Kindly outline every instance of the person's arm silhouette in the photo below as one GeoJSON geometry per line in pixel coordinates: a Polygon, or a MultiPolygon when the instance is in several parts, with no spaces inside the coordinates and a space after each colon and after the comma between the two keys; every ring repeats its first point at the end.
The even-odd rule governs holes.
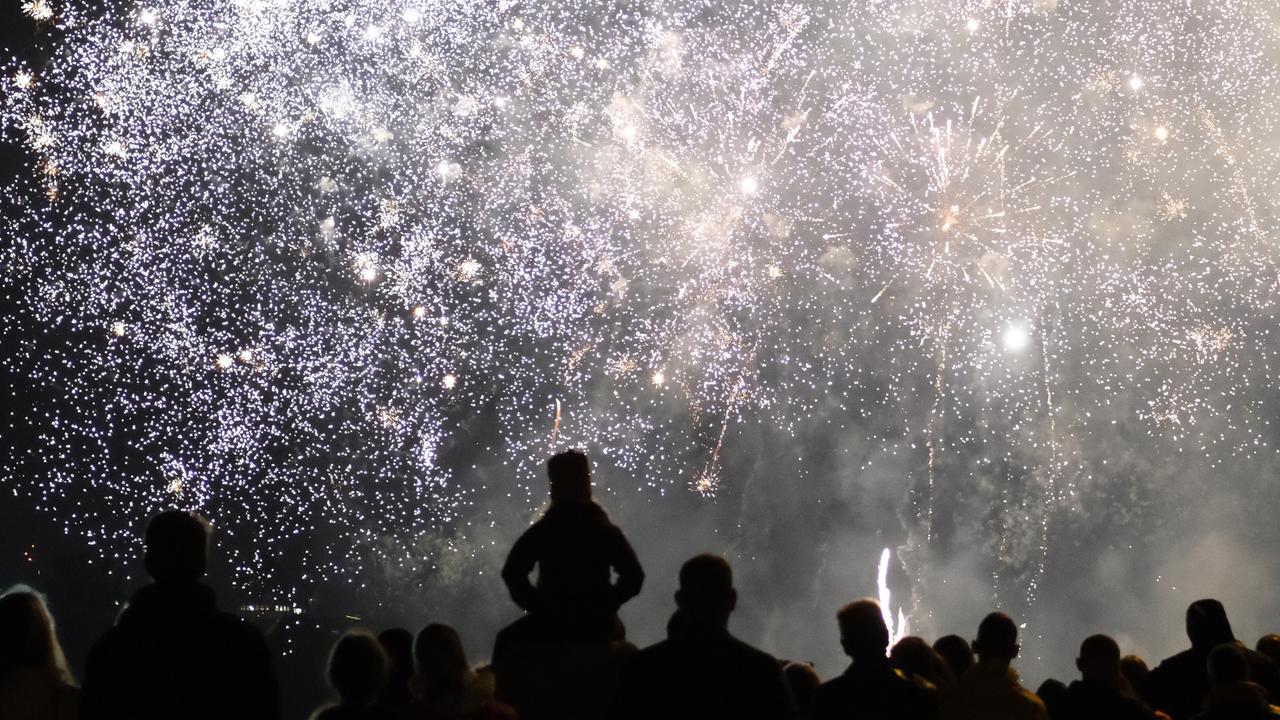
{"type": "Polygon", "coordinates": [[[615,606],[620,607],[625,603],[639,594],[643,584],[644,572],[633,549],[620,530],[618,530],[610,560],[612,567],[618,576],[613,588],[615,606]]]}
{"type": "Polygon", "coordinates": [[[512,599],[519,607],[527,612],[535,612],[538,608],[538,592],[529,577],[538,561],[539,543],[532,537],[538,529],[536,525],[527,530],[517,540],[509,553],[501,574],[512,599]]]}

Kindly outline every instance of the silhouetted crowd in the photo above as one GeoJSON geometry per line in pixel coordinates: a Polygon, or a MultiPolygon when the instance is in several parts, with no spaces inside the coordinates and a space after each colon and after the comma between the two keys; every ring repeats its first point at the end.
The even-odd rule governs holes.
{"type": "MultiPolygon", "coordinates": [[[[810,664],[782,661],[734,637],[727,628],[738,598],[729,562],[717,555],[697,555],[682,565],[666,639],[642,650],[628,643],[617,609],[640,592],[645,573],[624,534],[593,499],[587,456],[570,450],[548,460],[551,506],[513,545],[501,574],[513,600],[526,614],[497,634],[489,666],[473,668],[455,629],[430,623],[415,636],[403,629],[344,632],[331,648],[325,676],[334,699],[311,713],[313,720],[547,720],[707,718],[856,718],[1037,720],[1242,719],[1280,717],[1270,699],[1280,699],[1280,635],[1267,635],[1251,651],[1235,638],[1221,602],[1198,600],[1186,612],[1188,648],[1151,668],[1104,634],[1084,638],[1075,663],[1081,676],[1068,684],[1049,679],[1033,692],[1022,685],[1012,665],[1019,653],[1018,625],[999,611],[982,618],[974,642],[949,634],[933,643],[907,636],[892,646],[881,607],[872,599],[854,600],[836,612],[839,643],[852,662],[843,673],[824,682],[810,664]]],[[[0,596],[0,719],[276,719],[282,715],[275,658],[262,634],[245,620],[219,609],[211,589],[204,582],[211,528],[192,512],[168,511],[153,517],[146,531],[144,561],[152,583],[141,588],[90,651],[80,687],[71,676],[43,596],[21,585],[0,596]]]]}

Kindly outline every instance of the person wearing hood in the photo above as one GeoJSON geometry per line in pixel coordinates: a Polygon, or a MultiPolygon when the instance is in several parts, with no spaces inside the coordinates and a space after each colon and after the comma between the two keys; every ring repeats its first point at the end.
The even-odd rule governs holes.
{"type": "Polygon", "coordinates": [[[508,642],[606,642],[625,639],[625,632],[617,615],[618,608],[639,593],[645,576],[634,551],[621,530],[611,522],[603,508],[592,500],[590,464],[586,454],[572,450],[553,455],[546,464],[550,487],[550,505],[542,517],[519,537],[510,551],[501,574],[512,599],[527,615],[503,631],[495,644],[494,659],[496,664],[508,642]],[[536,566],[538,573],[536,586],[529,578],[536,566]]]}
{"type": "Polygon", "coordinates": [[[1159,716],[1136,696],[1121,672],[1121,655],[1119,646],[1110,636],[1098,634],[1086,638],[1081,645],[1076,664],[1082,678],[1071,683],[1063,700],[1061,717],[1067,720],[1154,720],[1159,716]]]}
{"type": "Polygon", "coordinates": [[[1250,680],[1250,666],[1244,649],[1233,642],[1218,646],[1209,654],[1207,665],[1210,684],[1204,711],[1194,716],[1194,720],[1274,720],[1280,717],[1280,709],[1268,702],[1265,689],[1250,680]]]}
{"type": "Polygon", "coordinates": [[[146,529],[144,564],[154,582],[138,590],[113,626],[94,645],[87,660],[82,691],[82,720],[138,720],[226,718],[245,720],[274,720],[279,717],[278,685],[270,653],[262,635],[244,620],[218,609],[214,592],[201,581],[207,566],[210,529],[206,520],[193,513],[169,510],[154,517],[146,529]]]}
{"type": "MultiPolygon", "coordinates": [[[[1153,707],[1166,713],[1174,720],[1188,720],[1203,708],[1210,685],[1207,663],[1210,653],[1220,645],[1237,643],[1224,607],[1220,601],[1213,599],[1203,599],[1192,603],[1186,613],[1186,631],[1191,644],[1190,648],[1164,660],[1147,677],[1144,687],[1140,689],[1143,698],[1153,707]]],[[[1274,664],[1259,653],[1241,648],[1254,682],[1263,688],[1273,698],[1280,697],[1280,677],[1274,664]]]]}
{"type": "Polygon", "coordinates": [[[590,462],[585,454],[571,450],[552,456],[545,465],[550,483],[550,505],[546,512],[516,540],[500,573],[513,601],[526,613],[500,631],[495,639],[492,655],[496,697],[514,708],[524,720],[571,717],[588,718],[603,717],[617,682],[622,660],[636,649],[625,641],[625,629],[617,613],[621,606],[639,593],[644,579],[643,570],[628,540],[600,506],[592,500],[590,462]],[[537,569],[536,585],[529,577],[537,569]]]}

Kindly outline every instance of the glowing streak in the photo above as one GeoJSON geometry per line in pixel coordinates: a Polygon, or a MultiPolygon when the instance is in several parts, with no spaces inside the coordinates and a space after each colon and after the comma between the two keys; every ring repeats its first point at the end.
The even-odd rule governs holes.
{"type": "Polygon", "coordinates": [[[891,552],[889,548],[885,548],[882,552],[880,557],[877,576],[878,594],[878,600],[884,621],[889,633],[889,650],[909,633],[908,621],[903,610],[899,608],[897,612],[896,619],[892,610],[890,589],[888,585],[888,574],[891,552]]]}

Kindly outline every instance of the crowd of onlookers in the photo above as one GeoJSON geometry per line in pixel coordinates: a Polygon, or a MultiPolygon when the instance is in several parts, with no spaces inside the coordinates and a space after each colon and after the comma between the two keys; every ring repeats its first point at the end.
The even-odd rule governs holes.
{"type": "MultiPolygon", "coordinates": [[[[645,575],[625,536],[592,499],[589,464],[585,455],[571,450],[549,459],[550,507],[513,545],[502,574],[513,600],[526,614],[497,634],[489,666],[472,667],[456,630],[432,623],[414,635],[407,630],[347,631],[332,644],[325,673],[333,698],[310,715],[319,720],[452,720],[638,718],[917,718],[1017,720],[1240,719],[1280,717],[1271,699],[1280,700],[1280,635],[1267,635],[1252,650],[1236,640],[1221,602],[1198,600],[1187,609],[1186,630],[1191,647],[1150,668],[1106,635],[1091,635],[1082,641],[1076,662],[1080,677],[1067,684],[1049,679],[1033,692],[1022,685],[1012,665],[1019,654],[1018,627],[1011,617],[995,611],[981,620],[973,643],[953,634],[929,642],[908,636],[892,646],[881,607],[873,599],[854,600],[836,613],[839,642],[852,662],[842,674],[823,682],[810,664],[784,662],[733,637],[726,627],[737,602],[730,565],[718,555],[697,555],[682,565],[666,639],[642,650],[628,643],[617,610],[640,591],[645,575]]],[[[43,596],[25,585],[0,595],[0,720],[84,718],[280,718],[277,661],[260,631],[219,607],[204,579],[209,546],[210,526],[196,514],[172,510],[153,517],[146,531],[144,562],[152,583],[139,589],[111,627],[94,643],[78,687],[69,670],[43,596]]]]}

